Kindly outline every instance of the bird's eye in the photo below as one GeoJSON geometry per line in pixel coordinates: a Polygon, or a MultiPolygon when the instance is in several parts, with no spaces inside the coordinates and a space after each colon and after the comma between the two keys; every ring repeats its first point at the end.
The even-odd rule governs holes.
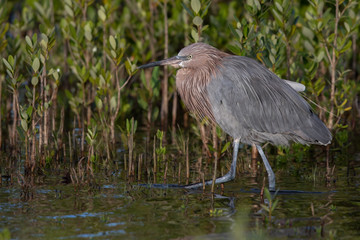
{"type": "Polygon", "coordinates": [[[188,60],[192,59],[192,55],[188,55],[187,58],[188,60]]]}

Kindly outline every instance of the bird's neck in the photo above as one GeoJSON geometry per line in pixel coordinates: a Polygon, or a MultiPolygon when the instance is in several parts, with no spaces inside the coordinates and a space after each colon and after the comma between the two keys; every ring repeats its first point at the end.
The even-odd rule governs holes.
{"type": "Polygon", "coordinates": [[[201,120],[207,118],[211,122],[215,122],[208,97],[207,91],[206,87],[210,79],[209,70],[199,68],[197,69],[183,68],[178,71],[176,77],[176,88],[187,108],[197,116],[201,120]]]}

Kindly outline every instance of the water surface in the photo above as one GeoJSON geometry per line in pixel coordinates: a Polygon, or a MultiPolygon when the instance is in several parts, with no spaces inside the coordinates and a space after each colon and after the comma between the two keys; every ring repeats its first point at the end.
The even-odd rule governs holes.
{"type": "Polygon", "coordinates": [[[309,237],[318,238],[322,237],[351,239],[360,236],[360,205],[359,174],[360,168],[355,160],[349,172],[347,167],[337,167],[336,180],[328,187],[322,179],[312,179],[299,176],[288,175],[283,172],[277,171],[277,186],[282,190],[295,190],[308,191],[304,193],[280,193],[275,197],[279,202],[270,219],[268,213],[261,208],[262,201],[259,191],[262,185],[262,176],[253,178],[246,174],[237,177],[235,181],[225,184],[224,193],[218,188],[213,198],[208,187],[204,194],[201,190],[195,191],[188,191],[181,189],[150,189],[140,186],[135,182],[129,184],[120,177],[100,181],[98,186],[75,189],[73,184],[62,184],[59,177],[47,178],[43,184],[35,186],[32,199],[24,202],[19,188],[3,186],[0,190],[0,227],[10,229],[12,239],[19,239],[179,239],[237,239],[243,236],[250,239],[287,238],[305,239],[309,237]]]}

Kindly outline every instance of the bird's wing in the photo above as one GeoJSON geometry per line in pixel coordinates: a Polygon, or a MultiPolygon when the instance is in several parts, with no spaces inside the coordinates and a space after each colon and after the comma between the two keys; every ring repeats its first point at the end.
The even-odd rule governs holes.
{"type": "Polygon", "coordinates": [[[292,87],[295,91],[300,92],[304,92],[306,88],[305,85],[302,84],[297,82],[287,80],[283,79],[283,81],[292,87]]]}
{"type": "Polygon", "coordinates": [[[297,141],[296,137],[301,136],[300,142],[316,143],[318,141],[323,144],[328,143],[331,136],[328,130],[318,117],[313,113],[308,103],[288,84],[266,68],[257,62],[247,57],[235,56],[231,56],[223,59],[207,87],[208,94],[216,121],[226,132],[234,137],[246,138],[253,134],[255,139],[257,137],[253,133],[266,134],[280,135],[288,135],[290,140],[297,141]]]}

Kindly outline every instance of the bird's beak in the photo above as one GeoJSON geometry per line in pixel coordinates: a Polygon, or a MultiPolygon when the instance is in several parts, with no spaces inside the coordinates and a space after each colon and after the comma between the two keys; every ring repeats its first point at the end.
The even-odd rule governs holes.
{"type": "Polygon", "coordinates": [[[138,69],[148,68],[152,67],[159,66],[169,65],[175,67],[180,67],[180,65],[179,65],[182,61],[187,60],[187,57],[185,56],[176,56],[163,60],[150,63],[139,66],[138,69]]]}

